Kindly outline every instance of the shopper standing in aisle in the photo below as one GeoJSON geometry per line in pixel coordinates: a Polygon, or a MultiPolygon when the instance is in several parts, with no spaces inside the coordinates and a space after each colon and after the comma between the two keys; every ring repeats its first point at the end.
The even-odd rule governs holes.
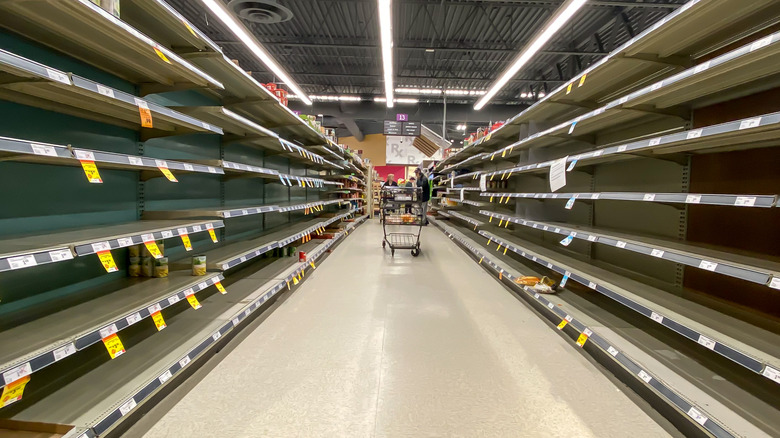
{"type": "Polygon", "coordinates": [[[417,181],[417,187],[422,188],[422,204],[421,202],[423,226],[428,224],[427,217],[427,204],[430,199],[430,192],[429,181],[428,179],[419,167],[415,169],[415,173],[417,181]]]}
{"type": "Polygon", "coordinates": [[[386,180],[382,186],[383,187],[397,187],[398,185],[394,178],[394,174],[388,174],[386,180]]]}
{"type": "MultiPolygon", "coordinates": [[[[404,187],[411,188],[416,187],[416,181],[414,176],[413,176],[409,178],[404,186],[404,187]]],[[[412,212],[412,205],[410,204],[406,204],[405,207],[405,213],[407,214],[411,214],[412,212]]]]}

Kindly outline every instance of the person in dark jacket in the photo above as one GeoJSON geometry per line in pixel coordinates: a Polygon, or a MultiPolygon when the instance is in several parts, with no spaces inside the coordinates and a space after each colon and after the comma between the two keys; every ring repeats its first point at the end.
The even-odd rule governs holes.
{"type": "Polygon", "coordinates": [[[427,226],[427,212],[428,202],[430,199],[430,186],[428,178],[427,178],[419,167],[415,169],[415,173],[417,182],[416,186],[422,189],[422,201],[421,205],[422,211],[423,224],[427,226]]]}
{"type": "Polygon", "coordinates": [[[388,175],[385,182],[383,183],[382,187],[397,187],[398,183],[394,180],[394,174],[388,174],[388,175]]]}

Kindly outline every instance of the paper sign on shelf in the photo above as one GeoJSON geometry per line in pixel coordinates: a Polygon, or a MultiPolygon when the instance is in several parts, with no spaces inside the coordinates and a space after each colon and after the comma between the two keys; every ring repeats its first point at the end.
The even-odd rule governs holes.
{"type": "Polygon", "coordinates": [[[157,54],[160,59],[169,64],[171,64],[170,60],[166,57],[166,56],[159,48],[155,47],[153,47],[154,52],[157,54]]]}
{"type": "Polygon", "coordinates": [[[208,231],[211,239],[213,243],[218,243],[218,240],[215,233],[215,231],[212,226],[211,228],[208,228],[208,231]]]}
{"type": "Polygon", "coordinates": [[[120,339],[116,333],[110,335],[102,339],[102,340],[110,355],[112,359],[113,359],[125,353],[125,349],[120,339]]]}
{"type": "Polygon", "coordinates": [[[145,246],[149,252],[154,258],[158,259],[163,257],[162,253],[156,243],[152,234],[143,234],[142,237],[145,246]]]}
{"type": "Polygon", "coordinates": [[[155,160],[155,162],[158,168],[169,181],[174,182],[178,182],[178,181],[172,173],[168,167],[167,162],[164,160],[155,160]]]}
{"type": "Polygon", "coordinates": [[[102,178],[101,178],[97,167],[95,163],[95,158],[93,153],[91,152],[76,150],[75,153],[76,158],[80,161],[84,172],[87,178],[90,183],[103,183],[102,178]]]}
{"type": "Polygon", "coordinates": [[[565,319],[564,319],[557,325],[558,330],[562,330],[567,324],[569,322],[565,319]]]}
{"type": "Polygon", "coordinates": [[[578,87],[582,87],[585,82],[587,75],[588,74],[584,74],[581,78],[579,82],[578,87]]]}
{"type": "Polygon", "coordinates": [[[151,315],[152,318],[158,331],[160,331],[166,328],[167,326],[162,315],[160,311],[157,311],[151,315]]]}
{"type": "Polygon", "coordinates": [[[576,198],[575,196],[571,196],[569,200],[567,202],[564,209],[571,210],[575,202],[576,198]]]}
{"type": "Polygon", "coordinates": [[[566,185],[566,163],[569,156],[553,161],[550,167],[549,179],[551,192],[555,192],[566,185]]]}
{"type": "Polygon", "coordinates": [[[584,333],[582,333],[578,338],[576,342],[576,343],[579,347],[583,347],[588,339],[588,336],[584,333]]]}
{"type": "Polygon", "coordinates": [[[179,235],[186,250],[187,251],[192,251],[192,247],[190,239],[188,235],[187,230],[186,228],[181,228],[177,230],[179,235]]]}
{"type": "Polygon", "coordinates": [[[227,292],[224,286],[219,281],[215,283],[215,285],[216,287],[221,294],[226,294],[227,292]]]}
{"type": "Polygon", "coordinates": [[[141,99],[135,98],[135,102],[139,110],[140,117],[141,121],[141,126],[145,128],[153,128],[153,121],[151,112],[147,102],[141,99]]]}
{"type": "Polygon", "coordinates": [[[566,284],[569,278],[570,273],[566,273],[563,277],[559,285],[561,287],[565,287],[566,284]]]}
{"type": "Polygon", "coordinates": [[[573,82],[571,83],[567,86],[566,95],[570,94],[571,91],[573,86],[573,82]]]}
{"type": "Polygon", "coordinates": [[[5,386],[4,386],[2,394],[0,397],[0,407],[4,407],[21,400],[26,384],[30,381],[31,377],[27,375],[5,386]]]}
{"type": "Polygon", "coordinates": [[[201,308],[202,307],[200,303],[198,301],[194,294],[191,294],[186,296],[187,300],[191,306],[192,308],[196,310],[201,308]]]}
{"type": "Polygon", "coordinates": [[[106,250],[102,251],[96,252],[103,266],[108,273],[119,271],[113,258],[110,250],[106,250]]]}
{"type": "Polygon", "coordinates": [[[567,167],[566,171],[569,172],[573,170],[578,161],[579,160],[575,159],[570,162],[568,167],[567,167]]]}

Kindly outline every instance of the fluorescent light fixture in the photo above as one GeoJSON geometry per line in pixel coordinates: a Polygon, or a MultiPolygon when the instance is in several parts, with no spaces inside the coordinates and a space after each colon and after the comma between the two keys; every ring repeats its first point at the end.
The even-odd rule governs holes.
{"type": "Polygon", "coordinates": [[[415,95],[439,95],[442,93],[442,89],[430,88],[416,88],[405,87],[401,88],[396,88],[394,92],[398,94],[415,95]]]}
{"type": "MultiPolygon", "coordinates": [[[[396,98],[395,100],[394,98],[394,103],[405,104],[415,104],[419,103],[419,99],[403,98],[396,98]]],[[[386,103],[387,102],[386,98],[382,97],[374,97],[374,102],[382,103],[386,103]]],[[[392,106],[387,106],[390,107],[392,106]]]]}
{"type": "Polygon", "coordinates": [[[308,97],[313,101],[334,102],[341,101],[358,102],[363,99],[359,96],[348,96],[326,95],[309,95],[308,97]]]}
{"type": "Polygon", "coordinates": [[[393,46],[392,29],[392,4],[391,0],[378,0],[378,14],[380,22],[380,26],[381,46],[383,63],[385,91],[387,107],[393,107],[394,100],[393,91],[393,65],[392,50],[393,46]]]}
{"type": "Polygon", "coordinates": [[[312,101],[305,95],[301,89],[264,49],[241,23],[234,18],[225,8],[223,4],[218,0],[201,0],[222,23],[229,28],[232,33],[243,42],[246,47],[258,58],[265,64],[265,66],[287,85],[294,94],[301,97],[301,100],[307,105],[312,105],[312,101]]]}
{"type": "Polygon", "coordinates": [[[269,136],[273,137],[278,138],[277,134],[260,125],[249,120],[227,109],[222,108],[222,112],[229,117],[244,124],[264,133],[269,136]]]}
{"type": "Polygon", "coordinates": [[[483,108],[519,71],[574,15],[588,0],[569,0],[566,4],[562,6],[551,20],[545,26],[544,30],[534,38],[530,45],[526,46],[522,53],[491,87],[487,93],[478,101],[474,107],[475,111],[483,108]]]}
{"type": "Polygon", "coordinates": [[[538,95],[539,98],[542,98],[546,96],[546,93],[542,92],[539,92],[538,95]]]}
{"type": "Polygon", "coordinates": [[[429,48],[424,50],[426,51],[424,52],[431,53],[435,52],[435,49],[429,48]]]}
{"type": "Polygon", "coordinates": [[[463,124],[460,124],[456,126],[456,130],[465,131],[467,127],[463,124]]]}

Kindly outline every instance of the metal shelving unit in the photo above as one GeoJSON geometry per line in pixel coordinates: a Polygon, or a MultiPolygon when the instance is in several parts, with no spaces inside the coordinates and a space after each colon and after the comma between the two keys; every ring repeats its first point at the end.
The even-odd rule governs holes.
{"type": "Polygon", "coordinates": [[[641,202],[651,202],[667,204],[691,204],[765,208],[777,207],[777,195],[717,194],[685,193],[655,193],[633,192],[602,192],[594,193],[590,192],[566,193],[517,193],[495,192],[480,192],[481,197],[499,198],[509,200],[514,198],[521,199],[554,200],[580,201],[585,202],[600,200],[607,200],[641,202]]]}
{"type": "Polygon", "coordinates": [[[172,51],[88,0],[61,1],[57,0],[32,0],[23,2],[11,1],[0,2],[0,10],[12,19],[3,20],[2,27],[37,41],[140,86],[142,95],[156,92],[199,87],[222,89],[221,83],[183,59],[172,51]]]}

